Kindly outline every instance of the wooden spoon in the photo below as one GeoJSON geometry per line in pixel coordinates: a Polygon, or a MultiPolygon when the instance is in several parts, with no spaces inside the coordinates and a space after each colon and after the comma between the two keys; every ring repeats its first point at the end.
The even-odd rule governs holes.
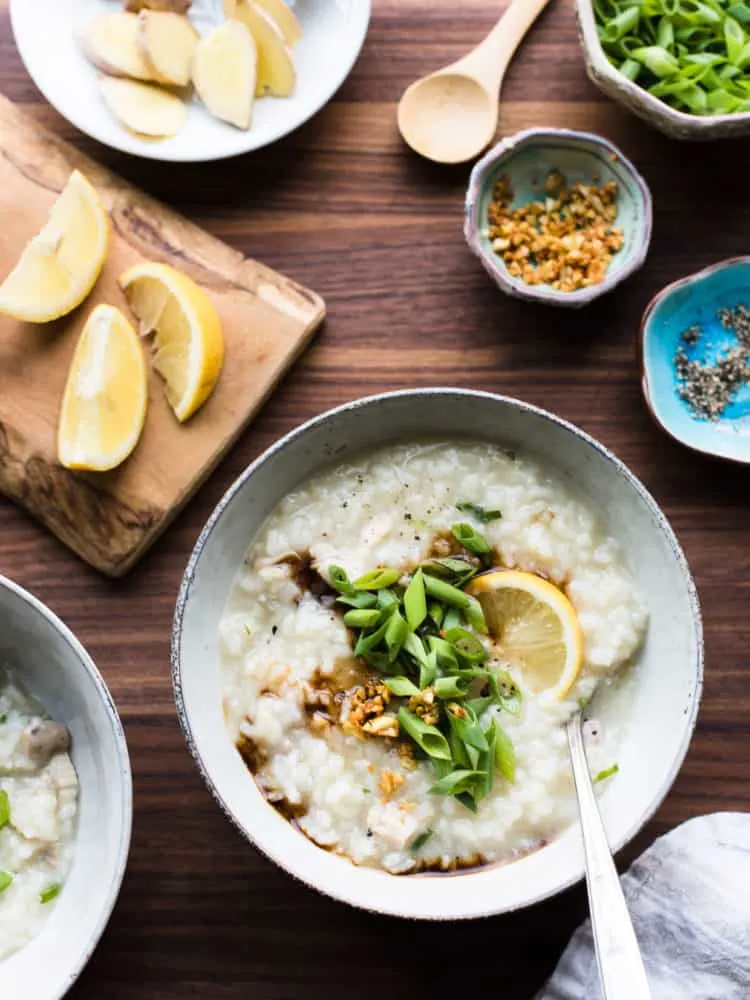
{"type": "Polygon", "coordinates": [[[403,137],[409,146],[424,157],[440,163],[461,163],[476,157],[494,139],[499,115],[499,93],[507,67],[521,40],[550,0],[513,0],[486,38],[474,49],[458,61],[414,82],[403,94],[398,107],[398,126],[403,137]]]}

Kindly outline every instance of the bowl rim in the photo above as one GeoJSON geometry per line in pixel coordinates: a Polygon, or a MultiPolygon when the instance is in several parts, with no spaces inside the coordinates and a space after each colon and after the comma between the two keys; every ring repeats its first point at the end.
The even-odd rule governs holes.
{"type": "Polygon", "coordinates": [[[655,403],[651,389],[650,368],[646,359],[646,341],[650,334],[649,329],[654,312],[660,304],[680,289],[692,284],[698,284],[715,273],[729,267],[744,265],[750,269],[750,255],[738,255],[733,257],[724,259],[690,273],[666,285],[650,299],[642,315],[636,339],[639,365],[641,376],[640,383],[646,409],[655,424],[674,441],[694,453],[733,465],[750,465],[750,451],[746,458],[720,453],[710,448],[703,447],[680,435],[662,417],[658,407],[655,403]]]}
{"type": "Polygon", "coordinates": [[[592,0],[576,0],[576,8],[582,45],[586,56],[595,70],[597,76],[608,79],[643,108],[654,113],[648,120],[657,127],[661,127],[657,123],[659,118],[668,119],[673,123],[684,128],[686,134],[690,133],[697,137],[718,127],[732,123],[750,123],[750,111],[731,114],[695,115],[673,108],[628,78],[609,61],[598,38],[592,0]]]}
{"type": "Polygon", "coordinates": [[[649,251],[653,227],[653,199],[647,182],[631,160],[610,140],[596,133],[583,130],[551,127],[532,127],[520,130],[501,140],[482,156],[472,168],[464,201],[464,237],[469,247],[489,274],[502,290],[511,296],[550,305],[579,308],[611,291],[643,266],[649,251]],[[602,283],[569,292],[561,292],[546,285],[530,285],[511,276],[504,265],[486,252],[479,238],[479,223],[476,216],[480,195],[486,181],[486,172],[523,148],[545,140],[583,147],[597,147],[609,157],[613,157],[633,181],[641,203],[642,220],[634,233],[639,238],[620,272],[615,275],[608,271],[602,283]]]}
{"type": "Polygon", "coordinates": [[[132,835],[133,805],[132,771],[126,737],[120,716],[108,687],[90,655],[69,627],[43,602],[23,587],[0,573],[0,589],[7,590],[27,605],[51,626],[58,633],[71,649],[80,665],[93,683],[104,706],[110,725],[119,764],[118,777],[121,788],[121,802],[123,817],[113,876],[97,921],[90,939],[79,952],[65,976],[65,981],[53,986],[50,995],[51,1000],[61,1000],[75,983],[90,960],[106,928],[119,895],[127,865],[132,835]]]}
{"type": "MultiPolygon", "coordinates": [[[[653,817],[670,791],[684,762],[693,736],[701,703],[704,679],[704,644],[702,615],[696,586],[683,549],[666,516],[644,485],[614,453],[576,425],[536,405],[505,395],[479,390],[442,386],[388,391],[358,398],[326,410],[286,433],[252,461],[223,494],[202,529],[188,560],[179,589],[173,621],[170,656],[172,681],[178,719],[189,751],[211,795],[232,824],[250,845],[284,872],[320,894],[363,910],[401,918],[437,921],[481,918],[519,910],[555,896],[581,881],[585,874],[583,862],[573,874],[552,888],[535,894],[517,905],[481,907],[449,913],[427,912],[369,903],[317,883],[314,870],[303,873],[289,869],[284,856],[259,843],[234,813],[210,773],[194,735],[182,686],[182,632],[184,615],[200,560],[213,532],[229,507],[258,469],[311,430],[343,414],[356,414],[360,409],[394,399],[418,399],[425,396],[444,396],[486,400],[507,405],[548,421],[571,433],[613,466],[635,491],[668,540],[685,582],[691,614],[691,622],[695,647],[694,681],[689,712],[685,712],[684,728],[680,745],[666,776],[645,813],[635,819],[621,837],[610,844],[613,856],[633,839],[653,817]]],[[[482,877],[481,868],[474,877],[482,877]]]]}

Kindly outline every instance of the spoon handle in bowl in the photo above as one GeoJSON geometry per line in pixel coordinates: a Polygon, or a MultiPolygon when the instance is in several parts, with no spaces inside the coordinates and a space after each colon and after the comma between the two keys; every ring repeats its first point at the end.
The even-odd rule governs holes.
{"type": "Polygon", "coordinates": [[[584,749],[581,712],[577,712],[567,724],[567,733],[579,810],[586,869],[587,886],[593,936],[601,981],[603,1000],[651,1000],[651,994],[637,940],[598,808],[584,749]]]}
{"type": "Polygon", "coordinates": [[[550,0],[512,0],[495,26],[480,44],[460,60],[453,68],[459,68],[483,83],[488,90],[498,93],[506,70],[518,46],[531,26],[550,0]]]}

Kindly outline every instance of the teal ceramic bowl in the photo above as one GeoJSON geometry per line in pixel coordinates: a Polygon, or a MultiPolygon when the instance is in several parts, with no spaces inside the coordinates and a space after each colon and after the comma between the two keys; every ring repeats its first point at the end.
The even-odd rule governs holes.
{"type": "Polygon", "coordinates": [[[689,359],[711,364],[738,343],[736,335],[722,326],[718,314],[720,309],[733,309],[740,305],[750,308],[750,256],[726,260],[669,285],[654,298],[644,314],[641,328],[642,386],[646,403],[657,423],[677,441],[696,451],[745,464],[750,463],[750,385],[742,385],[719,419],[711,420],[698,417],[680,397],[674,356],[681,346],[689,359]],[[696,326],[702,331],[694,343],[687,342],[682,334],[696,326]]]}
{"type": "Polygon", "coordinates": [[[472,172],[465,202],[465,237],[470,247],[498,286],[510,296],[565,307],[581,307],[609,291],[642,266],[647,254],[652,231],[652,199],[646,183],[631,162],[611,143],[595,134],[559,129],[530,129],[505,139],[478,161],[472,172]],[[488,234],[488,212],[496,182],[504,175],[508,176],[514,196],[514,206],[544,198],[547,178],[553,169],[559,170],[570,184],[582,182],[605,183],[613,179],[618,185],[618,213],[616,223],[623,230],[624,246],[613,258],[602,283],[571,292],[561,292],[547,285],[530,285],[510,274],[501,257],[492,250],[488,234]]]}

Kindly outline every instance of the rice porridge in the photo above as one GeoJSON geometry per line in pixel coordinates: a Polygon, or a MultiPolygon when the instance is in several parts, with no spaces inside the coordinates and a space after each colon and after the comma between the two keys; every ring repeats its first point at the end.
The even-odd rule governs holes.
{"type": "Polygon", "coordinates": [[[40,705],[30,697],[0,667],[0,960],[14,952],[36,935],[53,908],[73,859],[77,809],[78,780],[68,751],[70,740],[67,728],[49,719],[40,705]]]}
{"type": "MultiPolygon", "coordinates": [[[[600,683],[623,685],[612,673],[636,654],[648,620],[617,541],[609,536],[599,514],[543,469],[525,458],[489,444],[460,441],[398,445],[326,470],[304,483],[275,508],[253,541],[232,589],[221,621],[219,643],[223,710],[229,732],[266,797],[316,843],[353,861],[397,873],[452,869],[511,859],[545,844],[575,820],[576,808],[564,724],[600,683]]],[[[618,730],[627,725],[627,698],[620,698],[617,716],[603,727],[589,721],[588,755],[593,774],[615,781],[618,730]]]]}

